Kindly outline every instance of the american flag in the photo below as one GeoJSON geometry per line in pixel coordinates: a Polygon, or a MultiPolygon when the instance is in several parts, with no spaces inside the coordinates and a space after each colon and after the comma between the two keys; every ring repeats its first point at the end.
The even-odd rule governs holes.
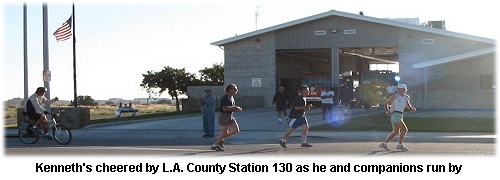
{"type": "Polygon", "coordinates": [[[62,26],[57,29],[53,34],[56,38],[57,41],[62,41],[66,40],[70,38],[72,34],[71,25],[72,21],[72,17],[70,17],[67,21],[62,24],[62,26]]]}

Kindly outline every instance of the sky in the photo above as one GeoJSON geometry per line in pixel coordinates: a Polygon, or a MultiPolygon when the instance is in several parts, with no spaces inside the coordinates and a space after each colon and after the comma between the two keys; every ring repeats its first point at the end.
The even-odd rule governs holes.
{"type": "MultiPolygon", "coordinates": [[[[356,14],[363,10],[364,15],[379,18],[419,18],[420,23],[436,20],[445,20],[446,30],[494,39],[499,30],[492,22],[498,15],[491,1],[483,0],[467,1],[462,4],[438,3],[430,0],[412,1],[382,0],[375,1],[347,0],[326,1],[322,0],[294,1],[278,0],[274,1],[254,0],[233,1],[225,0],[202,1],[198,0],[170,1],[103,1],[97,2],[76,0],[75,5],[75,15],[77,95],[90,95],[94,100],[106,100],[110,98],[121,98],[125,99],[146,98],[147,94],[140,86],[142,75],[152,70],[159,71],[166,66],[180,69],[184,68],[191,74],[217,63],[224,63],[224,50],[210,43],[246,33],[333,10],[356,14]]],[[[4,1],[2,9],[2,38],[4,45],[2,49],[1,97],[1,101],[24,96],[23,1],[4,1]]],[[[45,1],[48,9],[48,61],[51,74],[50,89],[50,97],[66,100],[73,100],[73,53],[72,38],[58,43],[52,33],[58,28],[72,15],[72,1],[45,1]]],[[[43,77],[43,48],[42,1],[27,1],[27,25],[28,91],[30,96],[39,86],[44,86],[43,77]]],[[[169,98],[166,92],[160,97],[169,98]]]]}

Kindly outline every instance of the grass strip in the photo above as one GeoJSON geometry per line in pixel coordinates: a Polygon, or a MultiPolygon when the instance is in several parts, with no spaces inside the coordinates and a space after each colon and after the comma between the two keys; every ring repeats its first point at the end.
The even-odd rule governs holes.
{"type": "MultiPolygon", "coordinates": [[[[423,132],[495,132],[495,120],[486,118],[456,118],[452,119],[446,118],[412,118],[404,118],[404,121],[410,131],[423,132]]],[[[319,126],[311,127],[309,131],[329,131],[333,130],[344,131],[392,131],[392,127],[389,118],[384,114],[375,114],[366,116],[353,118],[348,119],[342,122],[329,122],[319,126]]]]}

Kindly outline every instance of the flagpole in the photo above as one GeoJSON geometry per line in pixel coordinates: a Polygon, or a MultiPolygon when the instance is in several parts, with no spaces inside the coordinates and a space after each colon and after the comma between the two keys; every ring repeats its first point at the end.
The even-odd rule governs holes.
{"type": "Polygon", "coordinates": [[[24,29],[23,27],[24,41],[23,45],[24,47],[24,99],[23,103],[24,102],[28,99],[28,60],[27,48],[28,50],[27,43],[27,5],[28,4],[24,3],[23,8],[23,23],[24,29]]]}
{"type": "Polygon", "coordinates": [[[72,12],[72,16],[73,34],[73,70],[74,88],[74,107],[76,107],[78,106],[77,95],[77,89],[76,72],[76,26],[75,21],[76,23],[75,16],[75,7],[73,2],[72,12]]]}
{"type": "MultiPolygon", "coordinates": [[[[49,52],[48,47],[49,49],[48,38],[48,15],[47,4],[43,3],[42,7],[43,19],[43,57],[44,73],[49,73],[50,73],[49,66],[49,52]]],[[[51,93],[50,84],[50,79],[45,79],[45,74],[44,75],[44,84],[47,91],[44,96],[48,99],[50,99],[50,91],[51,93]]],[[[49,101],[48,100],[45,104],[45,109],[50,112],[51,112],[51,105],[49,101]]]]}

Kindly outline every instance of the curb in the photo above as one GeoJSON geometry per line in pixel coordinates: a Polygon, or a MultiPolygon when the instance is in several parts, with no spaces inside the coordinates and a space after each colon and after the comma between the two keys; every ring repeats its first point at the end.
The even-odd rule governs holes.
{"type": "Polygon", "coordinates": [[[18,130],[16,129],[11,129],[9,130],[13,132],[9,132],[9,131],[8,129],[4,130],[6,131],[5,134],[6,134],[5,137],[8,138],[18,138],[18,133],[17,135],[18,130]]]}

